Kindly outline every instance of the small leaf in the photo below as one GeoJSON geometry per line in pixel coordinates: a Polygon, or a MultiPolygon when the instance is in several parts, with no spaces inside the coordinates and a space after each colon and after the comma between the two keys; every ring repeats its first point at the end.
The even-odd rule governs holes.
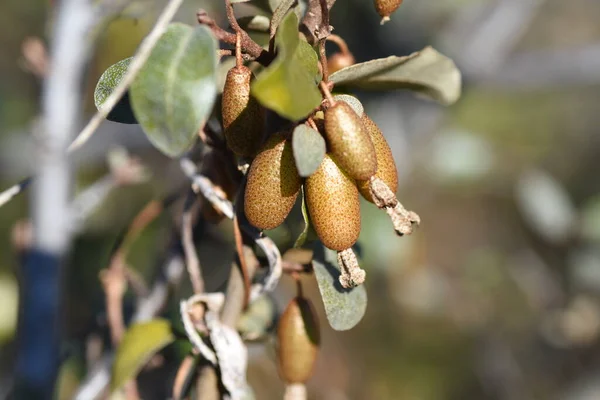
{"type": "Polygon", "coordinates": [[[414,91],[448,106],[457,101],[461,93],[461,74],[452,60],[430,47],[427,47],[420,51],[404,57],[391,56],[386,58],[373,60],[357,64],[342,69],[330,75],[330,80],[337,85],[376,90],[407,89],[414,91]]]}
{"type": "Polygon", "coordinates": [[[340,271],[337,262],[337,252],[326,248],[318,241],[314,248],[314,256],[312,264],[321,295],[323,301],[327,319],[332,328],[339,331],[348,330],[358,324],[365,314],[367,303],[367,295],[364,285],[351,289],[344,289],[339,282],[340,271]]]}
{"type": "Polygon", "coordinates": [[[131,98],[135,114],[147,136],[154,146],[164,153],[172,157],[178,156],[190,148],[199,131],[211,113],[217,93],[217,59],[216,55],[217,43],[208,28],[204,26],[191,27],[180,23],[172,23],[158,41],[149,58],[131,87],[131,98]]]}
{"type": "Polygon", "coordinates": [[[280,25],[275,38],[278,55],[271,65],[259,74],[252,87],[252,95],[264,106],[291,120],[299,120],[305,117],[316,107],[320,104],[322,97],[315,83],[315,71],[318,71],[317,58],[312,48],[300,45],[301,41],[298,32],[298,19],[295,13],[289,12],[280,25]]]}
{"type": "Polygon", "coordinates": [[[168,321],[163,319],[156,319],[148,322],[140,323],[131,325],[125,334],[122,341],[117,350],[114,363],[112,370],[111,385],[111,392],[117,390],[127,381],[134,378],[140,370],[150,359],[155,354],[168,344],[172,343],[175,339],[168,321]]]}
{"type": "Polygon", "coordinates": [[[364,113],[364,108],[361,102],[354,96],[346,94],[340,94],[333,96],[336,101],[342,101],[346,103],[351,106],[355,113],[360,117],[362,117],[364,113]]]}
{"type": "MultiPolygon", "coordinates": [[[[99,111],[102,105],[120,82],[127,71],[129,65],[133,57],[129,57],[116,63],[111,66],[103,73],[98,82],[94,92],[94,101],[96,107],[99,111]]],[[[113,109],[109,113],[106,118],[107,120],[127,124],[136,124],[137,122],[130,104],[129,95],[127,91],[113,109]]]]}
{"type": "Polygon", "coordinates": [[[292,137],[292,146],[295,162],[299,175],[306,178],[313,174],[319,167],[326,153],[326,146],[325,141],[320,133],[304,124],[300,124],[294,129],[292,137]]]}

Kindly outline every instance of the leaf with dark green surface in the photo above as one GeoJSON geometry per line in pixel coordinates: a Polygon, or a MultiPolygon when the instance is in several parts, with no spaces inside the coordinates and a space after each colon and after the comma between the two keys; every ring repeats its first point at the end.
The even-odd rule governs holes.
{"type": "Polygon", "coordinates": [[[314,243],[314,256],[312,264],[325,309],[327,319],[332,328],[339,331],[349,330],[358,324],[363,317],[365,313],[367,305],[367,293],[363,285],[350,289],[343,288],[339,282],[340,273],[337,261],[337,252],[326,248],[319,242],[314,243]]]}
{"type": "MultiPolygon", "coordinates": [[[[129,57],[116,63],[111,66],[103,73],[98,82],[94,92],[94,100],[96,108],[100,110],[102,105],[118,85],[127,71],[129,65],[133,57],[129,57]]],[[[129,92],[126,92],[113,109],[108,114],[106,119],[115,122],[130,124],[137,124],[138,122],[133,112],[129,98],[129,92]]]]}
{"type": "Polygon", "coordinates": [[[289,12],[281,23],[275,37],[276,46],[278,53],[276,59],[264,70],[259,74],[252,86],[252,95],[264,106],[291,120],[299,120],[305,117],[316,107],[320,104],[322,97],[315,83],[315,76],[318,69],[316,54],[310,45],[300,45],[301,41],[298,34],[298,19],[295,13],[289,12]]]}
{"type": "Polygon", "coordinates": [[[461,74],[452,60],[430,47],[427,47],[420,51],[404,57],[391,56],[386,58],[373,60],[357,64],[342,69],[330,75],[330,80],[337,85],[372,90],[408,89],[446,105],[450,105],[459,99],[461,92],[461,74]]]}
{"type": "Polygon", "coordinates": [[[300,124],[294,129],[292,137],[292,148],[296,166],[300,176],[306,178],[313,174],[319,167],[325,155],[326,149],[325,141],[320,133],[304,124],[300,124]]]}
{"type": "Polygon", "coordinates": [[[129,327],[124,336],[117,350],[112,370],[111,383],[111,391],[113,392],[118,389],[129,380],[135,378],[139,371],[150,359],[155,354],[163,348],[174,341],[175,337],[172,332],[170,324],[167,320],[161,319],[157,319],[147,322],[134,324],[129,327]]]}
{"type": "Polygon", "coordinates": [[[212,111],[217,93],[217,42],[208,28],[201,26],[193,27],[179,23],[172,23],[154,47],[148,60],[136,78],[130,90],[132,104],[136,116],[148,138],[155,147],[167,155],[173,157],[179,156],[191,147],[197,135],[198,130],[203,126],[212,111]]]}

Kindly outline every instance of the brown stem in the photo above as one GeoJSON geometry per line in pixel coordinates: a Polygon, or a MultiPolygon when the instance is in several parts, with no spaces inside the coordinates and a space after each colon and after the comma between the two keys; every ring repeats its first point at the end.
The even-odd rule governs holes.
{"type": "Polygon", "coordinates": [[[334,34],[330,34],[327,38],[327,40],[332,42],[336,44],[339,48],[341,53],[344,54],[350,54],[350,53],[349,49],[345,40],[338,35],[334,34]]]}
{"type": "Polygon", "coordinates": [[[239,222],[237,216],[234,216],[233,221],[234,236],[235,240],[236,250],[239,258],[239,262],[241,273],[243,278],[245,293],[243,309],[247,308],[249,301],[251,285],[246,258],[244,254],[243,245],[243,239],[241,231],[239,226],[239,222]]]}
{"type": "Polygon", "coordinates": [[[318,126],[317,128],[316,124],[313,119],[309,117],[307,120],[308,125],[313,129],[316,131],[318,131],[318,126]]]}
{"type": "Polygon", "coordinates": [[[192,376],[194,372],[196,366],[195,357],[192,355],[187,355],[183,360],[180,365],[176,374],[174,382],[173,391],[173,398],[177,399],[182,398],[183,393],[187,385],[189,385],[192,376]]]}
{"type": "Polygon", "coordinates": [[[322,81],[321,81],[319,85],[322,92],[324,96],[327,100],[329,104],[330,107],[333,107],[336,103],[336,102],[331,93],[329,86],[326,82],[322,81]]]}
{"type": "Polygon", "coordinates": [[[186,206],[182,216],[182,243],[186,260],[186,264],[192,285],[195,294],[201,294],[204,290],[204,284],[201,272],[201,268],[198,255],[195,246],[193,238],[193,226],[195,205],[197,204],[194,192],[190,192],[192,194],[188,197],[186,206]]]}
{"type": "MultiPolygon", "coordinates": [[[[250,37],[245,31],[241,30],[241,48],[243,52],[251,56],[258,62],[266,66],[272,61],[273,55],[259,45],[253,40],[250,37]]],[[[236,34],[230,33],[218,26],[214,20],[207,14],[205,10],[199,10],[197,13],[197,19],[199,23],[208,27],[213,33],[218,40],[227,43],[234,46],[236,42],[236,34]]]]}
{"type": "Polygon", "coordinates": [[[241,33],[237,30],[236,35],[235,53],[236,61],[236,67],[240,69],[243,65],[243,61],[241,49],[241,33]]]}
{"type": "Polygon", "coordinates": [[[319,56],[321,68],[322,76],[322,80],[326,83],[328,82],[329,78],[328,64],[327,59],[325,45],[326,39],[321,39],[319,42],[319,56]]]}

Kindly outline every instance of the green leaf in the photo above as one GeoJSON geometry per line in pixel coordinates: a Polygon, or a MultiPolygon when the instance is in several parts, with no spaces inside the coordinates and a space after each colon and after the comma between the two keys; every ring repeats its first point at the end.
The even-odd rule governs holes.
{"type": "Polygon", "coordinates": [[[373,60],[357,64],[342,69],[330,75],[330,80],[337,85],[374,90],[409,89],[448,106],[457,101],[461,93],[461,74],[452,60],[430,47],[426,47],[421,51],[403,57],[391,56],[386,58],[373,60]]]}
{"type": "Polygon", "coordinates": [[[278,53],[276,59],[264,70],[258,75],[252,87],[252,95],[264,106],[291,120],[299,120],[305,117],[316,107],[320,104],[322,97],[315,83],[315,71],[318,71],[317,57],[313,49],[307,44],[308,48],[302,44],[298,32],[298,19],[295,13],[289,12],[280,25],[275,37],[275,41],[278,53]]]}
{"type": "Polygon", "coordinates": [[[303,230],[298,237],[295,242],[293,248],[297,248],[301,247],[307,242],[309,233],[311,229],[310,217],[309,216],[304,195],[304,187],[301,188],[302,194],[301,192],[302,204],[301,209],[304,222],[305,225],[303,230]]]}
{"type": "Polygon", "coordinates": [[[172,343],[175,339],[168,321],[163,319],[156,319],[151,321],[131,325],[123,337],[122,341],[117,350],[111,376],[111,391],[113,392],[118,389],[129,380],[134,378],[140,370],[149,360],[152,356],[168,344],[172,343]]]}
{"type": "MultiPolygon", "coordinates": [[[[120,61],[112,65],[103,73],[98,82],[94,92],[94,101],[96,107],[99,111],[102,105],[120,82],[127,71],[129,65],[133,57],[131,57],[120,61]]],[[[111,121],[128,124],[136,124],[137,122],[130,104],[129,95],[127,91],[113,109],[109,113],[106,118],[111,121]]]]}
{"type": "Polygon", "coordinates": [[[358,324],[365,314],[367,303],[367,294],[363,284],[350,290],[343,288],[339,282],[340,271],[337,262],[337,252],[326,248],[320,242],[316,242],[314,248],[314,257],[312,263],[318,285],[324,305],[327,319],[332,328],[339,331],[349,330],[358,324]]]}
{"type": "Polygon", "coordinates": [[[212,110],[217,93],[217,59],[216,55],[217,43],[209,29],[204,26],[193,27],[179,23],[172,23],[158,41],[149,58],[131,87],[131,98],[135,114],[144,131],[154,146],[167,155],[173,157],[179,156],[191,147],[197,135],[198,130],[204,125],[212,110]]]}
{"type": "Polygon", "coordinates": [[[299,175],[306,178],[313,174],[319,167],[326,153],[326,146],[325,141],[320,133],[304,124],[300,124],[294,129],[292,137],[292,146],[295,162],[299,175]]]}
{"type": "Polygon", "coordinates": [[[354,96],[346,94],[339,94],[333,96],[336,101],[342,101],[346,103],[351,106],[355,113],[360,117],[362,117],[364,113],[364,108],[361,102],[354,96]]]}

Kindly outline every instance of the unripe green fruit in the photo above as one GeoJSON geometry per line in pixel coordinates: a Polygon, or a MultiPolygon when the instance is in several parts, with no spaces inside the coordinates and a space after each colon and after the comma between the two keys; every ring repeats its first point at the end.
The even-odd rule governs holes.
{"type": "Polygon", "coordinates": [[[317,171],[305,180],[305,194],[306,202],[313,226],[322,243],[327,247],[334,250],[341,251],[351,247],[358,239],[361,227],[360,214],[360,205],[357,188],[354,181],[340,168],[330,155],[326,155],[317,171]]]}
{"type": "MultiPolygon", "coordinates": [[[[398,187],[398,181],[397,170],[392,152],[383,134],[374,121],[369,118],[366,114],[363,114],[362,121],[370,137],[375,149],[377,161],[377,171],[375,175],[379,178],[395,193],[398,187]]],[[[359,180],[356,182],[360,192],[365,199],[374,203],[369,187],[369,180],[359,180]]]]}
{"type": "Polygon", "coordinates": [[[253,74],[251,70],[244,66],[237,66],[230,69],[226,77],[222,98],[222,114],[224,133],[228,147],[238,156],[249,157],[254,156],[260,147],[263,135],[264,119],[264,110],[258,102],[250,94],[250,84],[253,74]]]}
{"type": "Polygon", "coordinates": [[[329,74],[332,74],[337,71],[350,66],[354,64],[355,60],[351,53],[343,53],[339,52],[341,53],[336,53],[329,57],[327,61],[328,71],[329,74]]]}
{"type": "Polygon", "coordinates": [[[318,347],[320,340],[318,321],[312,305],[309,300],[301,297],[297,297],[289,303],[281,317],[278,325],[277,334],[278,341],[277,356],[280,376],[287,384],[302,383],[307,381],[312,374],[318,351],[318,347]]]}
{"type": "Polygon", "coordinates": [[[351,178],[364,180],[369,178],[376,173],[377,165],[377,161],[374,147],[366,131],[360,118],[349,104],[339,100],[335,105],[327,109],[324,114],[325,133],[331,154],[335,157],[342,169],[346,171],[351,178]]]}
{"type": "Polygon", "coordinates": [[[254,226],[263,230],[272,229],[280,225],[290,212],[295,202],[302,183],[295,164],[291,144],[283,133],[276,133],[269,138],[260,152],[253,161],[250,167],[245,192],[244,210],[249,222],[254,226]]]}

